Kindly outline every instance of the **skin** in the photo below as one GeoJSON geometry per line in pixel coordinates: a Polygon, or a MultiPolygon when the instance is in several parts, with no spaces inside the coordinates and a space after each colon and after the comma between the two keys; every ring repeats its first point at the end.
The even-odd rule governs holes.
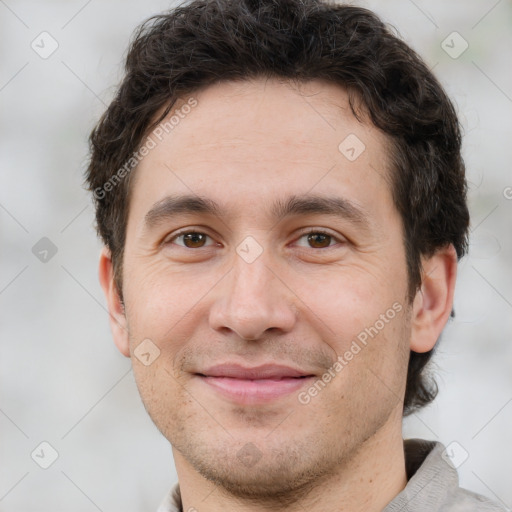
{"type": "Polygon", "coordinates": [[[198,105],[141,161],[133,178],[123,268],[123,308],[113,280],[113,269],[108,248],[100,257],[100,281],[107,298],[115,344],[124,355],[132,357],[134,374],[145,407],[158,428],[172,444],[184,510],[239,511],[380,511],[406,486],[401,424],[409,351],[426,352],[433,347],[450,315],[456,274],[456,256],[452,245],[423,260],[423,283],[412,304],[407,302],[407,277],[402,222],[393,202],[389,183],[388,138],[367,121],[359,123],[350,111],[345,90],[319,80],[296,85],[281,80],[260,80],[216,84],[193,94],[198,105]],[[216,392],[195,374],[209,365],[235,361],[248,367],[272,362],[300,368],[320,379],[361,333],[397,302],[401,308],[307,405],[297,399],[310,385],[266,403],[238,403],[216,392]],[[344,198],[364,213],[365,225],[341,216],[311,213],[275,219],[269,209],[275,201],[308,194],[344,198]],[[194,212],[161,219],[149,227],[145,220],[148,212],[168,196],[190,194],[214,200],[222,210],[216,215],[194,212]],[[337,147],[349,134],[355,134],[367,148],[352,162],[337,147]],[[142,364],[134,350],[147,338],[160,350],[159,356],[149,365],[142,364]],[[236,250],[249,235],[261,246],[262,253],[249,264],[236,250]],[[191,241],[174,237],[182,227],[209,236],[191,241]],[[327,231],[333,238],[308,238],[305,229],[327,231]]]}

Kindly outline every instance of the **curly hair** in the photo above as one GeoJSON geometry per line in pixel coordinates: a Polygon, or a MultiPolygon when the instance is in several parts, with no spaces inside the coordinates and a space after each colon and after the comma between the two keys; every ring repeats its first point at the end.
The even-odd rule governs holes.
{"type": "MultiPolygon", "coordinates": [[[[360,7],[317,0],[193,0],[147,20],[136,30],[126,58],[125,75],[113,100],[90,135],[90,160],[86,175],[87,188],[94,193],[98,234],[111,252],[116,285],[122,297],[122,265],[132,172],[126,165],[141,144],[145,135],[167,115],[182,94],[190,94],[218,82],[273,77],[301,82],[322,79],[341,86],[348,91],[351,110],[358,120],[363,113],[390,139],[391,187],[393,200],[403,222],[410,301],[421,285],[421,256],[431,256],[440,248],[453,244],[459,259],[466,253],[469,219],[464,163],[461,154],[461,130],[454,107],[440,84],[419,56],[371,11],[360,7]]],[[[429,376],[426,366],[434,350],[424,353],[410,353],[404,404],[404,416],[431,402],[437,394],[437,386],[429,376]]]]}

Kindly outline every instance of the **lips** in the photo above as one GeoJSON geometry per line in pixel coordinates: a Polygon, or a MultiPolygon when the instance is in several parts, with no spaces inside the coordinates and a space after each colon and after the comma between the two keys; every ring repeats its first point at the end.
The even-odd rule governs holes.
{"type": "Polygon", "coordinates": [[[251,380],[270,379],[278,380],[284,378],[298,378],[313,375],[287,366],[280,365],[268,364],[250,368],[235,364],[222,364],[210,368],[201,373],[210,377],[227,377],[237,379],[251,380]]]}
{"type": "Polygon", "coordinates": [[[236,364],[223,364],[211,367],[196,374],[208,387],[224,397],[241,404],[255,404],[273,401],[298,390],[309,382],[315,375],[295,368],[282,365],[267,364],[255,367],[246,367],[236,364]]]}

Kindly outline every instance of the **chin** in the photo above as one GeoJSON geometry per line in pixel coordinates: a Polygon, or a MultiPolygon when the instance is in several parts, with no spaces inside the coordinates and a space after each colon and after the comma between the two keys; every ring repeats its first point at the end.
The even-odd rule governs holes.
{"type": "Polygon", "coordinates": [[[216,485],[219,491],[244,500],[260,502],[281,500],[283,506],[304,498],[318,483],[323,477],[333,473],[332,453],[326,456],[321,455],[321,450],[315,452],[313,444],[309,444],[309,451],[300,447],[299,443],[294,443],[294,446],[283,446],[281,439],[281,446],[277,447],[265,446],[264,451],[260,452],[253,443],[247,443],[237,450],[232,441],[228,446],[222,447],[218,446],[207,453],[197,450],[197,443],[192,450],[179,450],[198,473],[216,485]]]}

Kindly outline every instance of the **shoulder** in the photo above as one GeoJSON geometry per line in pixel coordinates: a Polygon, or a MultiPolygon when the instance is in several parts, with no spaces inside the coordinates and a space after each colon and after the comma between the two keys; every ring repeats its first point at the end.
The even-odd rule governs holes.
{"type": "Polygon", "coordinates": [[[182,512],[182,504],[180,490],[178,481],[173,486],[170,491],[162,502],[156,512],[182,512]]]}
{"type": "Polygon", "coordinates": [[[485,497],[460,487],[457,472],[445,447],[440,442],[411,439],[404,442],[404,447],[408,482],[406,486],[384,510],[384,512],[417,512],[421,511],[430,512],[506,512],[506,508],[495,502],[485,497]]]}
{"type": "Polygon", "coordinates": [[[450,512],[506,512],[506,508],[495,502],[483,496],[462,488],[457,488],[448,496],[443,511],[450,512]]]}

